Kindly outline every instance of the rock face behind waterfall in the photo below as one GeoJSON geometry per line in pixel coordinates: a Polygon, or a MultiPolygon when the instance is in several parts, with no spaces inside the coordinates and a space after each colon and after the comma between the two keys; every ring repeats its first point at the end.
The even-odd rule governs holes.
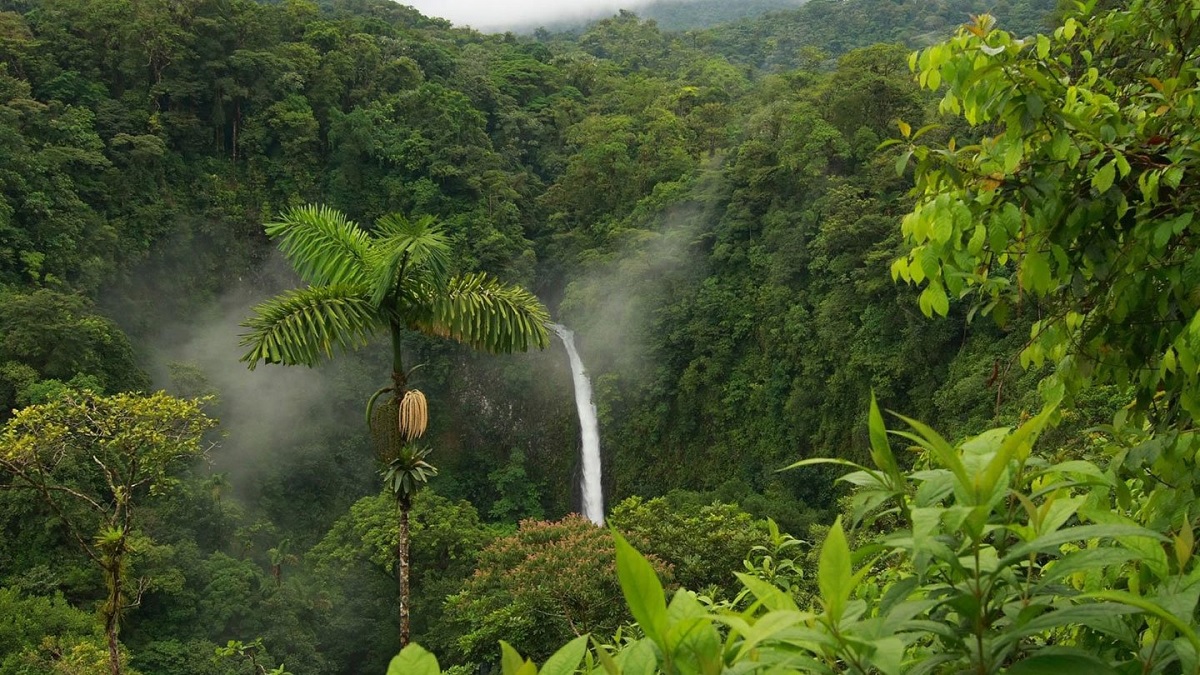
{"type": "Polygon", "coordinates": [[[562,341],[567,351],[571,367],[577,409],[581,427],[582,479],[582,514],[596,525],[602,525],[604,521],[604,509],[601,479],[601,463],[597,414],[593,400],[591,384],[575,345],[574,333],[562,325],[553,324],[552,328],[562,341]]]}

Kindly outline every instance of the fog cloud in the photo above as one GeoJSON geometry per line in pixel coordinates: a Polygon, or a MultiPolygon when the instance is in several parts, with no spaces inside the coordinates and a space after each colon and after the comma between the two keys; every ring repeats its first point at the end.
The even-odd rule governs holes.
{"type": "Polygon", "coordinates": [[[585,363],[591,373],[614,373],[631,381],[649,376],[661,363],[652,348],[663,341],[660,332],[671,328],[664,321],[664,310],[692,292],[704,275],[706,238],[718,216],[718,203],[712,193],[713,171],[689,197],[670,207],[639,228],[626,231],[617,256],[588,265],[569,285],[559,310],[564,323],[576,331],[585,363]]]}
{"type": "Polygon", "coordinates": [[[234,285],[215,301],[196,310],[185,320],[163,326],[150,344],[156,386],[167,388],[177,395],[217,394],[217,406],[209,411],[218,417],[223,438],[213,457],[215,471],[228,473],[238,488],[245,486],[268,463],[289,455],[294,456],[304,444],[322,441],[345,411],[330,409],[331,372],[328,367],[315,369],[263,366],[251,372],[238,358],[245,350],[239,344],[240,322],[251,314],[253,306],[280,290],[298,285],[296,277],[280,256],[274,256],[253,278],[234,285]]]}
{"type": "MultiPolygon", "coordinates": [[[[448,19],[456,25],[467,26],[483,31],[498,31],[533,27],[558,23],[592,19],[614,14],[621,9],[636,10],[650,4],[655,4],[655,0],[561,0],[557,2],[544,0],[400,0],[405,4],[411,5],[426,15],[448,19]]],[[[686,2],[689,0],[665,0],[671,2],[686,2]]]]}

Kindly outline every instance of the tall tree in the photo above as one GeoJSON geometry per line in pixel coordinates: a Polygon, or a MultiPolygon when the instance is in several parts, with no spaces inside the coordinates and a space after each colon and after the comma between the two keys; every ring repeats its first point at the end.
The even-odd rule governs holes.
{"type": "Polygon", "coordinates": [[[110,674],[119,675],[124,668],[118,640],[122,613],[139,603],[144,581],[131,593],[129,587],[130,558],[139,543],[135,517],[139,502],[148,495],[162,495],[175,482],[170,472],[203,455],[201,437],[214,422],[202,413],[199,402],[176,399],[162,392],[146,397],[126,393],[108,397],[86,392],[69,394],[55,401],[19,410],[0,434],[0,470],[12,478],[0,488],[35,490],[75,542],[102,571],[108,593],[100,611],[106,635],[110,674]]]}
{"type": "MultiPolygon", "coordinates": [[[[367,415],[384,425],[373,425],[373,435],[383,443],[380,459],[389,465],[385,477],[398,501],[403,526],[412,494],[436,471],[423,460],[428,452],[415,450],[410,445],[423,434],[427,420],[423,393],[408,387],[401,346],[405,330],[452,339],[492,353],[508,353],[546,347],[548,311],[529,291],[500,282],[481,273],[451,274],[448,237],[430,216],[411,220],[395,213],[378,219],[372,232],[365,231],[336,210],[315,205],[292,209],[265,228],[308,286],[282,294],[256,307],[253,317],[246,321],[242,344],[250,349],[242,358],[252,369],[260,362],[310,366],[333,355],[334,346],[345,349],[361,346],[373,335],[384,331],[390,336],[393,362],[391,385],[378,390],[368,401],[367,415]],[[377,398],[390,392],[390,400],[376,408],[377,398]]],[[[401,644],[407,643],[409,632],[408,546],[407,528],[402,526],[398,548],[401,644]]]]}

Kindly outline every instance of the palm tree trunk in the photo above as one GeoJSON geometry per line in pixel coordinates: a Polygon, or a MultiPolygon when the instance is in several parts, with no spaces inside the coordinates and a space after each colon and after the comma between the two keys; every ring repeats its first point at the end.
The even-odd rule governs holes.
{"type": "MultiPolygon", "coordinates": [[[[398,495],[399,521],[399,533],[397,547],[397,574],[400,620],[400,643],[401,649],[409,644],[410,635],[409,543],[410,539],[409,512],[412,504],[407,498],[398,495]]],[[[393,321],[390,325],[393,359],[393,395],[398,402],[403,399],[406,387],[406,378],[403,368],[400,324],[393,321]]],[[[398,436],[396,442],[402,442],[398,436]]]]}
{"type": "Polygon", "coordinates": [[[397,323],[393,321],[390,325],[390,330],[392,346],[393,366],[393,395],[398,401],[402,399],[405,392],[406,378],[403,367],[401,337],[401,326],[397,323]]]}
{"type": "Polygon", "coordinates": [[[398,561],[397,569],[398,573],[399,600],[400,612],[400,644],[402,648],[408,645],[410,637],[410,627],[409,546],[410,535],[409,514],[409,505],[399,502],[399,533],[397,549],[398,561]]]}

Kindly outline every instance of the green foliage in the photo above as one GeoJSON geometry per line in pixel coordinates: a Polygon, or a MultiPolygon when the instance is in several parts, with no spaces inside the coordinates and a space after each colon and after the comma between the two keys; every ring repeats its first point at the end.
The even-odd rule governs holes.
{"type": "Polygon", "coordinates": [[[262,639],[259,638],[249,643],[238,641],[229,641],[225,647],[220,647],[215,650],[218,657],[229,659],[241,660],[249,664],[255,672],[264,675],[291,675],[282,665],[270,669],[259,661],[264,650],[262,639]]]}
{"type": "MultiPolygon", "coordinates": [[[[849,50],[882,39],[925,43],[978,8],[961,3],[814,2],[806,12],[709,32],[673,34],[627,13],[595,25],[578,38],[491,36],[454,28],[386,0],[14,1],[0,5],[0,409],[59,401],[73,389],[112,393],[147,389],[152,351],[218,350],[213,331],[178,330],[175,319],[219,327],[231,287],[279,290],[262,221],[290,213],[273,232],[306,282],[325,289],[288,297],[278,324],[318,339],[297,342],[314,361],[392,326],[378,311],[389,300],[427,299],[437,280],[444,303],[402,321],[392,356],[417,359],[422,389],[445,408],[429,425],[445,495],[468,496],[506,533],[521,516],[557,518],[572,507],[574,419],[560,360],[549,354],[490,361],[420,333],[434,332],[506,299],[497,278],[534,288],[577,330],[597,387],[611,495],[644,497],[625,532],[652,560],[724,607],[745,609],[729,574],[739,568],[805,603],[818,585],[806,548],[718,500],[817,541],[807,527],[836,502],[831,477],[775,470],[796,458],[832,453],[866,462],[872,448],[858,423],[872,386],[885,404],[934,420],[953,438],[1022,413],[1034,377],[992,373],[1019,339],[985,327],[923,323],[883,271],[904,250],[894,222],[909,207],[891,155],[873,153],[898,116],[921,127],[929,99],[906,75],[897,47],[849,50]],[[659,523],[644,506],[673,488],[682,488],[659,523]],[[805,71],[768,76],[753,63],[775,71],[790,62],[805,71]],[[358,262],[364,243],[382,254],[358,262]]],[[[201,373],[171,372],[181,394],[219,393],[229,435],[214,456],[224,480],[186,462],[173,463],[163,495],[140,495],[134,529],[106,527],[101,554],[111,564],[122,540],[133,548],[117,570],[141,602],[119,635],[134,668],[154,675],[251,673],[251,662],[213,659],[218,647],[253,635],[296,674],[383,672],[394,644],[396,507],[385,495],[350,504],[379,487],[355,422],[384,362],[365,350],[316,373],[299,393],[251,379],[226,382],[206,359],[201,373]],[[247,433],[245,399],[287,410],[296,433],[247,433]],[[319,404],[291,409],[293,394],[320,391],[319,404]]],[[[480,549],[497,536],[471,504],[418,492],[412,510],[413,633],[458,671],[480,662],[529,669],[522,657],[495,651],[498,637],[546,662],[543,672],[603,667],[609,651],[591,652],[562,619],[539,620],[572,597],[564,585],[541,592],[536,568],[497,583],[466,616],[439,611],[444,598],[462,593],[480,549]],[[468,655],[457,641],[465,632],[477,639],[468,655]]],[[[84,542],[95,549],[101,527],[86,505],[58,499],[64,517],[26,492],[0,489],[0,574],[6,583],[86,609],[108,605],[106,579],[63,523],[86,522],[84,542]]],[[[662,651],[622,624],[610,544],[570,532],[538,560],[596,609],[597,635],[637,645],[611,658],[634,673],[662,651]]],[[[1142,438],[1130,424],[1111,432],[1132,445],[1121,471],[1135,501],[1156,493],[1136,519],[1172,521],[1183,549],[1189,447],[1142,438]],[[1169,495],[1141,468],[1147,455],[1157,476],[1178,476],[1169,495]]],[[[104,653],[44,645],[38,668],[68,670],[104,653]]],[[[1083,429],[1127,401],[1116,391],[1073,419],[1083,429]]],[[[85,457],[69,467],[72,487],[102,490],[85,457]]],[[[999,3],[996,13],[1032,26],[1037,3],[999,3]]],[[[1062,429],[1072,450],[1108,442],[1062,429]]],[[[670,621],[698,609],[676,603],[670,621]]]]}
{"type": "Polygon", "coordinates": [[[176,472],[203,456],[202,435],[215,423],[201,412],[201,402],[176,399],[160,392],[146,397],[124,393],[106,397],[86,391],[69,393],[54,401],[18,410],[0,433],[0,467],[11,488],[30,490],[51,509],[63,530],[102,572],[107,595],[99,608],[108,645],[100,660],[107,661],[113,675],[119,675],[125,662],[117,641],[122,614],[139,603],[147,583],[144,578],[134,586],[130,577],[130,557],[149,548],[149,542],[140,534],[135,514],[145,499],[166,495],[177,482],[176,472]]]}
{"type": "Polygon", "coordinates": [[[93,673],[102,672],[105,665],[103,637],[90,614],[70,607],[62,597],[31,597],[10,588],[0,588],[0,655],[0,673],[15,675],[22,673],[48,673],[67,672],[64,668],[54,670],[53,661],[55,653],[80,666],[90,653],[93,665],[99,664],[101,668],[83,672],[93,673]]]}
{"type": "Polygon", "coordinates": [[[757,520],[733,504],[712,503],[697,508],[661,497],[648,500],[632,497],[615,505],[607,518],[608,524],[625,536],[637,549],[671,565],[673,580],[684,587],[710,592],[729,601],[739,588],[733,573],[743,571],[743,561],[750,550],[769,545],[767,524],[757,520]]]}
{"type": "MultiPolygon", "coordinates": [[[[1200,672],[1193,510],[1196,506],[1195,438],[1189,405],[1198,385],[1181,357],[1194,316],[1186,274],[1192,259],[1186,212],[1195,192],[1184,172],[1161,194],[1144,187],[1190,157],[1191,130],[1172,110],[1195,102],[1168,100],[1174,88],[1195,83],[1184,55],[1194,49],[1195,7],[1136,0],[1128,6],[1084,17],[1068,14],[1055,36],[1016,40],[981,17],[950,42],[912,57],[923,86],[950,85],[942,106],[994,135],[977,144],[916,145],[916,140],[941,131],[901,122],[901,168],[917,157],[917,202],[902,230],[914,249],[893,266],[896,275],[926,286],[919,303],[925,314],[950,314],[950,296],[981,292],[983,313],[1001,313],[1021,299],[1040,312],[1024,357],[1036,366],[1054,356],[1055,374],[1041,385],[1049,405],[1015,424],[952,440],[906,416],[907,431],[889,431],[872,396],[862,464],[845,457],[799,460],[795,468],[827,463],[855,468],[841,479],[855,488],[820,548],[815,573],[819,594],[805,612],[790,593],[756,576],[742,575],[749,605],[705,606],[684,590],[667,603],[651,565],[618,539],[617,576],[642,635],[597,646],[584,671],[609,673],[834,672],[924,673],[931,672],[1200,672]],[[1054,423],[1094,414],[1123,399],[1134,403],[1061,447],[1039,448],[1039,437],[1054,423]],[[913,465],[898,460],[890,436],[909,443],[913,465]],[[1077,399],[1088,406],[1063,412],[1057,406],[1077,399]],[[1150,142],[1160,124],[1173,135],[1150,142]],[[1111,385],[1105,390],[1085,390],[1093,381],[1111,385]]],[[[819,181],[829,175],[811,164],[745,174],[747,188],[799,177],[819,181]]],[[[727,231],[727,257],[753,273],[755,251],[737,248],[738,237],[755,240],[751,223],[747,232],[727,231]]],[[[536,667],[502,644],[504,671],[535,673],[536,667]]],[[[745,149],[766,157],[779,142],[745,149]]]]}
{"type": "Polygon", "coordinates": [[[373,237],[332,209],[311,206],[286,212],[280,222],[267,226],[268,234],[280,239],[280,247],[300,276],[311,285],[257,306],[254,317],[246,322],[242,345],[251,349],[242,357],[252,368],[259,362],[312,365],[331,354],[335,346],[345,349],[362,345],[370,335],[389,326],[393,335],[400,327],[451,338],[491,352],[523,351],[533,346],[545,347],[547,312],[533,296],[520,288],[508,287],[479,273],[446,278],[448,249],[444,233],[428,219],[410,221],[396,214],[378,220],[373,237]]]}
{"type": "MultiPolygon", "coordinates": [[[[781,531],[773,520],[768,520],[769,543],[753,546],[743,563],[746,572],[752,576],[775,586],[799,599],[815,593],[811,581],[812,575],[806,570],[809,566],[805,560],[807,543],[781,531]]],[[[744,589],[735,601],[743,599],[746,593],[744,589]]]]}
{"type": "Polygon", "coordinates": [[[1165,535],[1129,520],[1114,473],[1086,460],[1051,461],[1033,448],[1053,411],[1050,407],[1018,428],[996,428],[952,446],[928,426],[909,420],[914,430],[890,432],[915,444],[920,453],[917,469],[892,478],[888,460],[843,477],[866,495],[880,495],[862,524],[878,526],[877,534],[865,533],[867,546],[854,551],[839,517],[822,544],[817,572],[819,605],[804,612],[788,594],[751,576],[740,575],[754,602],[742,610],[703,607],[688,590],[677,591],[668,607],[655,568],[616,534],[616,570],[625,599],[645,638],[596,648],[601,672],[718,673],[756,667],[806,673],[842,672],[847,666],[860,672],[921,673],[937,670],[1039,673],[1055,667],[1101,672],[1197,672],[1195,653],[1200,641],[1193,629],[1199,597],[1188,538],[1175,537],[1175,560],[1163,556],[1165,535]]]}
{"type": "MultiPolygon", "coordinates": [[[[495,540],[480,552],[475,573],[463,587],[462,591],[448,600],[445,609],[448,619],[462,627],[456,650],[466,662],[487,663],[494,660],[495,643],[502,638],[539,660],[547,657],[570,638],[586,633],[609,636],[631,617],[617,600],[626,582],[616,577],[613,535],[575,514],[556,522],[525,520],[515,534],[495,540]]],[[[667,567],[656,560],[653,574],[666,574],[667,567]]]]}
{"type": "MultiPolygon", "coordinates": [[[[394,584],[398,530],[394,497],[385,493],[359,500],[307,554],[307,566],[326,589],[322,608],[314,619],[321,641],[321,650],[333,662],[357,662],[366,671],[382,671],[394,651],[392,639],[395,607],[394,584]]],[[[452,501],[426,489],[415,497],[412,510],[413,636],[421,643],[447,656],[453,648],[455,632],[440,609],[445,598],[456,592],[475,569],[477,554],[495,535],[483,525],[474,507],[465,501],[452,501]]]]}
{"type": "Polygon", "coordinates": [[[401,448],[398,456],[390,462],[382,474],[385,487],[404,508],[408,508],[416,492],[428,483],[429,478],[437,475],[437,469],[424,460],[432,450],[409,444],[401,448]]]}
{"type": "Polygon", "coordinates": [[[139,367],[129,340],[112,321],[96,314],[85,299],[42,289],[29,294],[0,292],[0,417],[7,418],[13,408],[45,401],[46,380],[83,385],[85,377],[96,391],[112,392],[146,389],[150,382],[139,367]]]}
{"type": "MultiPolygon", "coordinates": [[[[926,416],[943,412],[936,392],[965,378],[948,381],[948,354],[1001,337],[995,332],[921,322],[886,276],[887,263],[903,251],[894,221],[906,210],[905,184],[894,176],[891,158],[873,156],[873,149],[897,115],[922,110],[927,101],[906,72],[898,49],[880,47],[845,56],[840,74],[827,78],[811,73],[764,79],[742,102],[733,149],[715,156],[694,179],[681,182],[661,203],[643,199],[644,209],[622,220],[607,234],[612,243],[585,250],[564,298],[562,314],[583,339],[584,357],[596,378],[602,428],[614,452],[613,471],[619,489],[651,497],[675,487],[709,491],[731,480],[794,510],[831,506],[834,496],[822,482],[775,474],[777,467],[828,448],[845,457],[866,457],[865,437],[854,432],[872,385],[884,401],[905,400],[906,410],[926,416]]],[[[946,396],[955,421],[968,417],[994,418],[997,383],[1016,400],[1024,390],[1007,372],[990,383],[983,376],[973,399],[946,396]]],[[[973,360],[961,366],[974,377],[994,364],[973,360]]],[[[784,513],[763,513],[783,522],[784,513]]]]}
{"type": "Polygon", "coordinates": [[[1000,0],[996,2],[981,2],[974,0],[937,0],[926,2],[907,0],[810,0],[798,8],[768,14],[713,28],[700,34],[717,51],[734,61],[771,70],[802,68],[822,61],[830,54],[836,56],[878,43],[902,43],[913,46],[926,45],[940,40],[972,15],[987,12],[997,16],[1019,35],[1027,35],[1044,29],[1047,15],[1059,4],[1054,0],[1000,0]]]}
{"type": "Polygon", "coordinates": [[[540,519],[543,511],[539,498],[540,486],[533,482],[525,467],[525,454],[515,450],[510,456],[509,461],[506,465],[488,474],[489,481],[495,488],[498,498],[491,506],[489,514],[493,519],[502,522],[517,522],[527,519],[540,519]]]}
{"type": "Polygon", "coordinates": [[[946,89],[939,107],[982,129],[979,141],[918,145],[919,130],[904,140],[916,162],[918,204],[902,228],[913,250],[893,266],[893,275],[922,286],[921,307],[926,315],[948,313],[948,297],[972,298],[975,312],[1006,323],[1015,311],[1036,315],[1020,362],[1027,367],[1051,363],[1070,394],[1090,382],[1133,386],[1139,408],[1161,424],[1198,414],[1197,399],[1196,259],[1193,242],[1197,187],[1189,182],[1194,173],[1196,69],[1184,56],[1197,45],[1192,4],[1147,0],[1095,16],[1070,15],[1054,33],[1023,41],[993,27],[993,19],[984,15],[951,40],[912,57],[922,86],[946,89]]]}
{"type": "Polygon", "coordinates": [[[436,658],[418,645],[408,645],[391,662],[387,671],[388,675],[406,675],[410,673],[414,675],[438,675],[441,671],[436,658]]]}
{"type": "Polygon", "coordinates": [[[661,641],[667,628],[667,611],[663,588],[656,572],[647,560],[638,554],[620,534],[614,531],[612,535],[615,543],[617,562],[617,574],[622,592],[635,619],[649,638],[661,641]]]}
{"type": "Polygon", "coordinates": [[[0,465],[23,486],[41,490],[40,486],[55,484],[55,471],[61,469],[78,470],[90,465],[99,467],[107,495],[96,500],[70,494],[104,511],[101,500],[122,504],[142,493],[158,494],[171,487],[174,471],[202,454],[201,435],[215,423],[202,413],[201,402],[176,399],[161,392],[147,396],[124,394],[105,396],[86,391],[71,393],[61,399],[17,411],[4,428],[0,465]]]}

